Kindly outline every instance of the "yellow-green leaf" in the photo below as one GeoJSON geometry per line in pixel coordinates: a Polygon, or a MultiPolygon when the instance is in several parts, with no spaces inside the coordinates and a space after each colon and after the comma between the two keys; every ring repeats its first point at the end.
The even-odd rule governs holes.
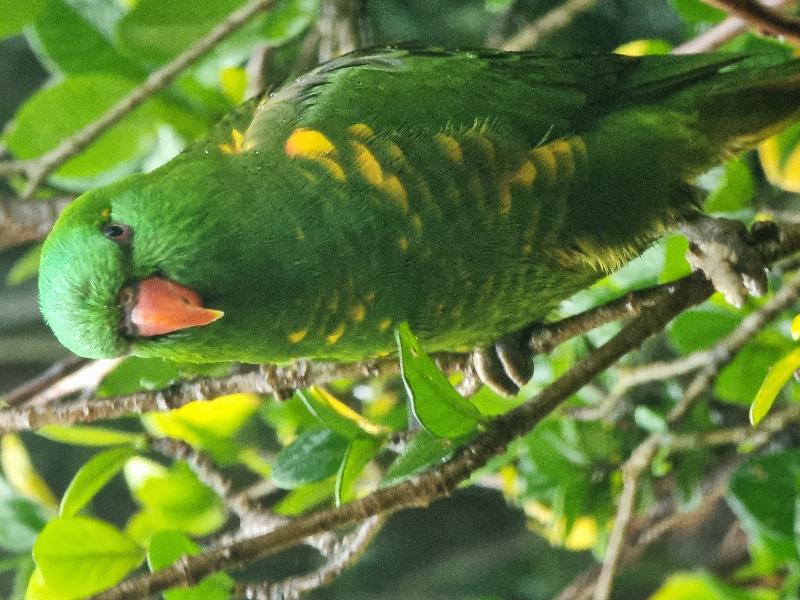
{"type": "Polygon", "coordinates": [[[61,502],[60,511],[61,516],[74,516],[123,468],[128,459],[134,455],[136,451],[133,447],[120,447],[106,450],[97,454],[87,461],[78,471],[65,492],[61,502]]]}
{"type": "Polygon", "coordinates": [[[39,429],[36,433],[50,440],[66,444],[91,447],[97,447],[127,445],[138,446],[144,442],[145,438],[144,434],[121,431],[108,428],[88,426],[76,426],[48,425],[39,429]]]}
{"type": "Polygon", "coordinates": [[[145,556],[144,549],[111,525],[102,521],[85,517],[54,518],[43,530],[33,548],[33,556],[47,586],[62,597],[75,598],[86,596],[114,585],[140,564],[145,556]]]}
{"type": "Polygon", "coordinates": [[[24,496],[48,508],[56,508],[59,503],[47,484],[35,469],[25,446],[20,437],[15,434],[5,434],[0,443],[0,463],[8,481],[14,489],[24,496]]]}
{"type": "Polygon", "coordinates": [[[796,315],[792,321],[791,326],[791,332],[792,338],[796,340],[800,339],[800,315],[796,315]]]}
{"type": "Polygon", "coordinates": [[[757,425],[769,411],[778,393],[800,367],[800,347],[776,362],[769,371],[760,388],[750,408],[750,420],[753,425],[757,425]]]}
{"type": "Polygon", "coordinates": [[[320,386],[312,386],[307,389],[299,391],[298,395],[310,412],[329,428],[339,434],[351,440],[360,437],[379,437],[389,434],[389,429],[370,421],[339,400],[320,386]]]}

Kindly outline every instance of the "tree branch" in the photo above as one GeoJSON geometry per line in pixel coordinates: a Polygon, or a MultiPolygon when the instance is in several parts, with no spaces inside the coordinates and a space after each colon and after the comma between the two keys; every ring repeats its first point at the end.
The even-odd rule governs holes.
{"type": "MultiPolygon", "coordinates": [[[[672,54],[692,54],[711,51],[715,50],[738,35],[746,31],[751,26],[748,21],[739,17],[731,16],[694,38],[672,49],[672,54]]],[[[784,9],[794,4],[796,0],[764,0],[763,6],[779,10],[784,9]]]]}
{"type": "Polygon", "coordinates": [[[0,177],[5,177],[15,174],[25,174],[28,178],[27,185],[22,197],[30,198],[42,182],[57,168],[67,160],[80,152],[121,119],[158,91],[170,84],[180,73],[216,46],[221,41],[242,26],[255,15],[269,9],[276,0],[253,0],[230,14],[228,18],[217,25],[205,36],[166,65],[150,74],[143,84],[135,89],[100,117],[68,137],[53,149],[34,159],[0,163],[0,177]]]}
{"type": "Polygon", "coordinates": [[[755,0],[703,0],[707,3],[740,17],[751,24],[772,33],[784,36],[796,45],[800,45],[800,19],[783,14],[755,0]]]}
{"type": "Polygon", "coordinates": [[[16,246],[41,240],[46,236],[59,214],[73,198],[69,197],[58,197],[53,199],[24,202],[14,199],[4,198],[0,199],[0,251],[16,246]]]}
{"type": "Polygon", "coordinates": [[[501,44],[500,49],[516,51],[531,49],[537,45],[545,38],[572,22],[578,15],[591,9],[598,4],[599,0],[566,0],[564,3],[554,8],[529,25],[523,28],[510,38],[501,44]]]}

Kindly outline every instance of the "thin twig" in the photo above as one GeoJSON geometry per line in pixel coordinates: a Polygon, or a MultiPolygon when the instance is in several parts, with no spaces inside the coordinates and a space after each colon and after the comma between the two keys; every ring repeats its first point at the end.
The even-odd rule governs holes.
{"type": "Polygon", "coordinates": [[[534,22],[525,27],[500,45],[501,49],[517,51],[531,49],[537,45],[545,38],[568,25],[580,14],[589,10],[598,4],[599,0],[566,0],[565,2],[546,13],[534,22]]]}
{"type": "Polygon", "coordinates": [[[42,373],[0,397],[0,404],[10,406],[18,406],[26,402],[32,397],[46,389],[63,378],[79,369],[89,362],[88,360],[74,355],[55,363],[42,373]]]}
{"type": "Polygon", "coordinates": [[[237,597],[244,597],[250,600],[291,600],[299,598],[304,594],[323,587],[331,582],[360,558],[386,521],[386,516],[378,515],[369,518],[360,525],[354,532],[343,537],[332,550],[330,558],[323,566],[308,574],[290,578],[274,584],[267,582],[256,584],[242,585],[236,591],[237,597]]]}
{"type": "MultiPolygon", "coordinates": [[[[737,352],[771,320],[796,301],[800,293],[800,272],[798,272],[763,306],[746,317],[734,331],[712,348],[707,365],[695,377],[687,388],[681,400],[671,409],[666,418],[667,425],[672,425],[681,420],[714,381],[722,368],[734,358],[737,352]]],[[[632,516],[639,479],[648,467],[661,443],[661,433],[652,433],[633,452],[622,468],[624,484],[618,503],[617,511],[605,558],[595,587],[594,600],[605,600],[610,597],[613,580],[623,548],[627,528],[632,516]]]]}
{"type": "Polygon", "coordinates": [[[112,126],[154,94],[168,85],[184,70],[215,47],[225,38],[238,29],[258,13],[268,10],[276,0],[253,0],[232,13],[196,43],[163,67],[151,73],[145,81],[100,117],[62,141],[58,146],[35,159],[5,163],[0,163],[0,177],[21,173],[27,175],[28,181],[23,196],[29,199],[46,177],[67,160],[80,152],[112,126]]]}
{"type": "Polygon", "coordinates": [[[706,365],[711,354],[711,350],[702,350],[673,360],[656,362],[634,367],[618,366],[619,379],[613,386],[610,392],[595,405],[574,410],[572,416],[580,420],[592,421],[608,418],[615,410],[620,402],[632,388],[648,383],[674,378],[698,370],[706,365]]]}
{"type": "Polygon", "coordinates": [[[772,8],[753,0],[704,0],[704,1],[725,11],[736,15],[740,17],[759,28],[775,34],[783,36],[795,44],[800,44],[800,19],[780,13],[772,8]]]}
{"type": "MultiPolygon", "coordinates": [[[[690,40],[672,49],[672,54],[692,54],[704,52],[711,52],[745,31],[750,27],[750,23],[741,17],[730,16],[718,24],[690,40]]],[[[764,0],[763,5],[774,9],[781,10],[794,4],[796,0],[764,0]]]]}
{"type": "Polygon", "coordinates": [[[73,198],[69,197],[59,197],[46,200],[23,202],[16,199],[0,198],[0,251],[12,247],[41,240],[46,236],[59,214],[73,198]]]}

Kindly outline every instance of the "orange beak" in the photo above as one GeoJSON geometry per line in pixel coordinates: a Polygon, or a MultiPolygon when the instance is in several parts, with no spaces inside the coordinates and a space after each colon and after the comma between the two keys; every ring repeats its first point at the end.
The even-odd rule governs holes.
{"type": "Polygon", "coordinates": [[[154,276],[140,281],[135,292],[126,287],[120,295],[127,314],[126,320],[135,334],[144,337],[156,336],[192,327],[207,325],[222,317],[224,312],[203,307],[200,296],[194,291],[168,279],[154,276]]]}

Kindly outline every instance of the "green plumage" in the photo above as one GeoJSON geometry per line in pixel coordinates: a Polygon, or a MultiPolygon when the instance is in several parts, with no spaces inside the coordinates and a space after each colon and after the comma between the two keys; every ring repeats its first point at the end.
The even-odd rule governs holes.
{"type": "Polygon", "coordinates": [[[282,361],[299,357],[357,359],[392,351],[394,326],[407,320],[428,350],[470,348],[544,317],[557,303],[644,250],[655,238],[695,208],[691,180],[726,156],[778,130],[800,114],[800,61],[763,68],[737,56],[648,57],[596,56],[565,58],[494,52],[458,53],[390,49],[346,56],[320,67],[255,105],[242,106],[205,139],[161,168],[85,194],[64,211],[44,247],[40,280],[41,309],[60,341],[82,356],[105,357],[127,353],[192,361],[282,361]],[[156,274],[197,291],[207,306],[226,312],[214,323],[154,337],[130,337],[121,333],[120,287],[156,274]],[[100,228],[111,221],[131,227],[131,242],[121,245],[104,238],[100,228]]]}

